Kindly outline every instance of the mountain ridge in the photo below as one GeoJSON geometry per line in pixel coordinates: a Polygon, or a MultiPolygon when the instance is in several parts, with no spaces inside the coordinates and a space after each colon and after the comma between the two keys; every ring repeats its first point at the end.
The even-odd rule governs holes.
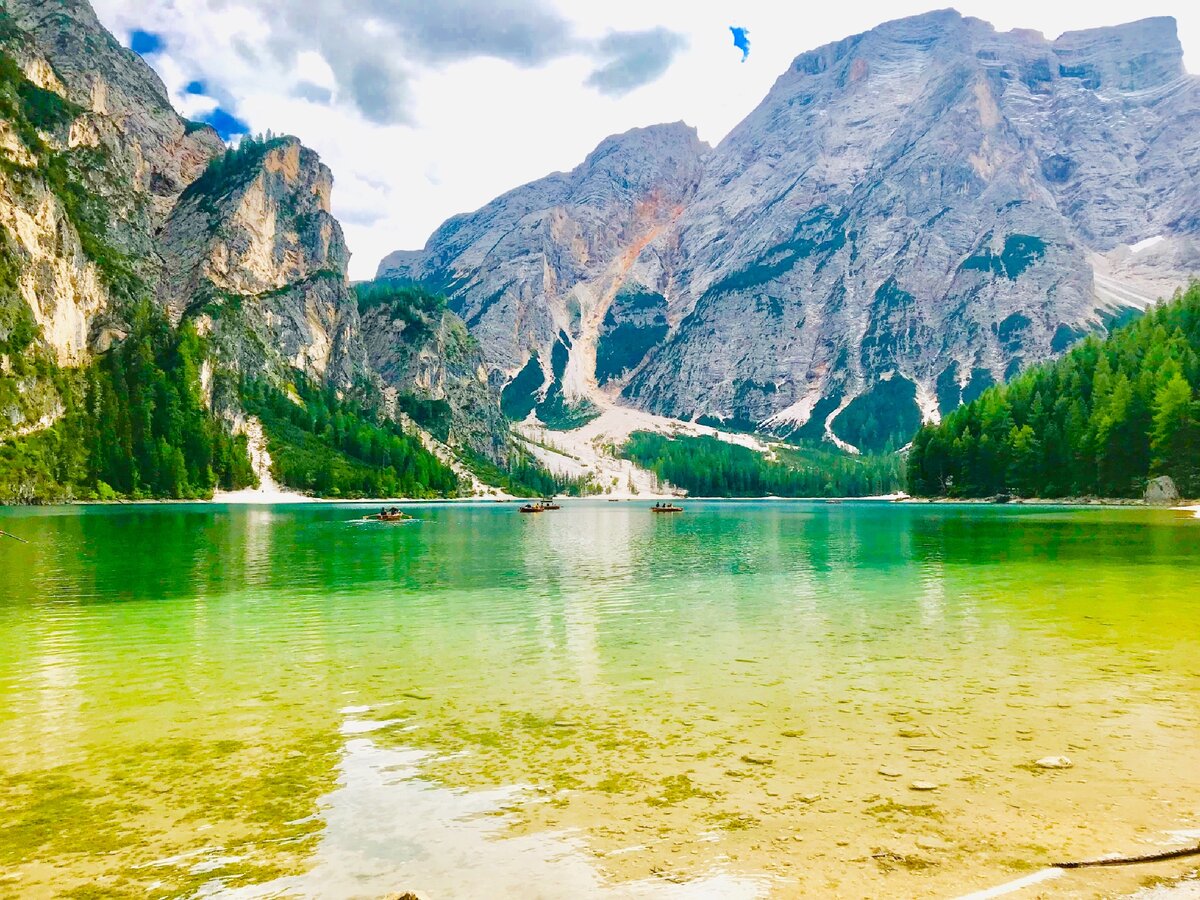
{"type": "MultiPolygon", "coordinates": [[[[695,153],[686,179],[665,153],[641,153],[636,177],[565,203],[543,191],[554,175],[507,192],[478,211],[454,216],[421,249],[385,257],[379,274],[418,281],[445,291],[481,342],[494,380],[503,386],[532,364],[542,371],[533,409],[556,391],[582,403],[599,391],[650,412],[682,419],[713,419],[879,450],[1029,363],[1055,356],[1073,341],[1180,287],[1200,265],[1200,195],[1199,80],[1185,72],[1174,20],[1166,16],[1046,38],[1029,30],[999,32],[982,20],[942,9],[896,21],[798,55],[757,107],[714,147],[695,153]],[[645,247],[613,238],[636,228],[635,203],[611,193],[632,184],[648,202],[652,185],[676,202],[645,247]],[[485,222],[498,209],[519,209],[528,228],[488,244],[485,222]],[[633,251],[627,274],[614,267],[597,302],[596,274],[579,271],[597,249],[606,263],[633,251]],[[607,334],[618,335],[629,356],[614,379],[598,369],[607,334]],[[562,377],[550,365],[557,346],[567,351],[562,377]],[[640,298],[631,310],[615,300],[623,295],[640,298]],[[570,229],[544,227],[565,216],[570,229]]],[[[592,155],[568,175],[574,179],[604,178],[592,155]]],[[[599,147],[619,145],[631,132],[607,138],[599,147]]]]}

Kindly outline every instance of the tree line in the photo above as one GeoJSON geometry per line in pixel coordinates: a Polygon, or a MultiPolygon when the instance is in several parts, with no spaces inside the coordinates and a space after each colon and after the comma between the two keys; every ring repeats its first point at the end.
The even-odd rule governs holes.
{"type": "Polygon", "coordinates": [[[660,480],[684,489],[694,496],[743,497],[775,496],[793,497],[871,496],[896,491],[903,482],[902,461],[898,455],[856,456],[816,447],[782,446],[776,448],[774,461],[746,447],[708,436],[682,436],[672,438],[649,432],[634,432],[623,447],[622,454],[640,466],[654,472],[660,480]]]}
{"type": "Polygon", "coordinates": [[[924,496],[983,497],[1005,493],[1028,497],[1062,498],[1075,496],[1140,497],[1149,477],[1169,475],[1184,496],[1200,497],[1200,283],[1193,283],[1189,289],[1104,338],[1089,337],[1056,362],[1036,366],[948,415],[941,424],[923,427],[914,439],[907,463],[908,492],[924,496]]]}
{"type": "Polygon", "coordinates": [[[204,355],[203,341],[189,324],[173,330],[162,313],[146,301],[133,307],[129,316],[130,333],[118,346],[94,360],[80,373],[57,375],[63,408],[61,417],[50,429],[0,445],[0,502],[47,502],[66,499],[162,498],[192,499],[210,496],[215,488],[235,489],[254,483],[244,438],[232,435],[205,405],[199,372],[204,355]]]}
{"type": "Polygon", "coordinates": [[[282,485],[328,497],[411,497],[422,498],[457,495],[463,488],[456,473],[397,423],[369,409],[338,396],[332,388],[317,386],[297,372],[289,395],[262,380],[249,377],[243,381],[239,392],[242,408],[261,419],[272,459],[272,474],[282,485]]]}

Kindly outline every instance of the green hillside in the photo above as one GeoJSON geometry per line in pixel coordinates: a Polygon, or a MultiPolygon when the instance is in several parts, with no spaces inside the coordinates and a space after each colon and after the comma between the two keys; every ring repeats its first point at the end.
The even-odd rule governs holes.
{"type": "Polygon", "coordinates": [[[1061,498],[1074,496],[1133,497],[1142,495],[1148,477],[1169,475],[1185,497],[1200,494],[1200,286],[1195,283],[1184,293],[1102,339],[1089,337],[1056,362],[1034,367],[948,415],[940,425],[924,427],[915,437],[907,465],[908,491],[921,496],[982,497],[1008,492],[1027,497],[1061,498]]]}

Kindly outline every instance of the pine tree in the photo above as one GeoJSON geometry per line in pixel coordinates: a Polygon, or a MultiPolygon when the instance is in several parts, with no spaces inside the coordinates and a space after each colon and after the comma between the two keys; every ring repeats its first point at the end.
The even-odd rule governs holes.
{"type": "Polygon", "coordinates": [[[1176,372],[1158,388],[1155,395],[1151,444],[1152,451],[1151,474],[1171,476],[1182,495],[1192,497],[1200,495],[1200,404],[1195,399],[1193,390],[1180,373],[1176,372]]]}

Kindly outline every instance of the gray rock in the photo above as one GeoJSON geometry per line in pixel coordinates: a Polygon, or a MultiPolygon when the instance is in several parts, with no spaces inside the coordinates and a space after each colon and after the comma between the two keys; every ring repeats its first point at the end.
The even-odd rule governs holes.
{"type": "Polygon", "coordinates": [[[349,256],[340,227],[329,211],[333,176],[313,152],[294,138],[284,136],[266,144],[259,159],[226,177],[202,179],[185,191],[161,231],[159,244],[164,263],[158,298],[176,322],[186,314],[203,317],[204,327],[212,330],[222,363],[238,373],[251,373],[285,384],[291,370],[301,371],[314,381],[347,390],[368,378],[356,300],[345,276],[349,256]]]}
{"type": "Polygon", "coordinates": [[[688,126],[680,123],[637,129],[606,139],[572,172],[554,174],[504,194],[479,211],[447,220],[431,237],[423,251],[392,253],[379,264],[378,277],[417,280],[449,297],[451,309],[460,315],[480,342],[486,364],[506,381],[523,368],[535,352],[543,373],[542,397],[559,383],[569,400],[583,400],[596,385],[598,346],[601,372],[612,368],[615,387],[641,362],[637,348],[649,349],[665,334],[678,259],[676,222],[693,193],[708,149],[688,126]],[[555,346],[566,361],[554,371],[555,346]]]}
{"type": "Polygon", "coordinates": [[[1143,497],[1147,503],[1158,505],[1171,505],[1180,501],[1180,494],[1172,478],[1168,476],[1159,476],[1149,480],[1143,497]]]}
{"type": "Polygon", "coordinates": [[[386,386],[401,396],[407,395],[446,403],[449,417],[445,432],[435,436],[449,444],[467,448],[473,453],[499,463],[506,462],[511,452],[507,424],[500,409],[497,391],[489,381],[478,344],[469,334],[462,320],[446,309],[435,313],[403,316],[388,308],[376,307],[362,312],[362,329],[368,364],[386,386]]]}

